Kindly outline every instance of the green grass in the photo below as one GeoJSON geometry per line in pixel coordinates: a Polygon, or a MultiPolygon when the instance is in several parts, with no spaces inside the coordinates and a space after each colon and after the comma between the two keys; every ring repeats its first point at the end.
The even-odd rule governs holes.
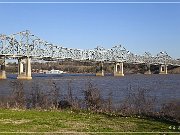
{"type": "Polygon", "coordinates": [[[173,124],[152,120],[154,119],[148,119],[129,117],[111,116],[84,111],[76,111],[76,112],[69,110],[63,110],[59,111],[55,110],[54,111],[24,110],[1,109],[0,110],[0,132],[56,132],[180,132],[177,128],[175,130],[171,129],[168,127],[173,126],[173,124]]]}

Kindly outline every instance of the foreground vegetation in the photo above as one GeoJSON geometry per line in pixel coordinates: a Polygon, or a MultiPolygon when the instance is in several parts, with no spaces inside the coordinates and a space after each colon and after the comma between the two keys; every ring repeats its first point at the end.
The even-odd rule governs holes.
{"type": "Polygon", "coordinates": [[[172,133],[180,133],[180,103],[179,101],[167,103],[157,108],[155,98],[149,94],[148,89],[129,87],[129,94],[118,104],[119,106],[114,106],[112,98],[112,92],[110,92],[106,98],[102,96],[100,89],[89,80],[85,85],[85,89],[82,91],[83,97],[77,97],[73,95],[73,89],[71,81],[67,82],[67,88],[63,90],[67,91],[67,95],[63,95],[60,86],[54,81],[49,81],[45,87],[41,87],[40,82],[29,82],[31,87],[27,90],[27,81],[16,80],[9,83],[13,91],[8,95],[0,95],[0,134],[7,134],[16,132],[16,134],[28,132],[32,133],[37,132],[41,133],[48,132],[54,132],[47,134],[52,134],[56,132],[65,133],[80,133],[85,134],[89,133],[94,134],[98,133],[101,134],[107,133],[112,134],[122,132],[122,133],[127,132],[133,134],[132,132],[139,132],[136,134],[142,134],[142,132],[160,134],[165,132],[169,134],[172,133]]]}
{"type": "Polygon", "coordinates": [[[90,111],[83,111],[63,110],[30,110],[10,109],[0,109],[0,132],[67,132],[75,132],[73,133],[80,132],[176,132],[180,131],[177,126],[172,123],[169,123],[152,119],[145,118],[131,117],[126,117],[118,116],[111,114],[94,113],[90,111]],[[175,125],[175,129],[173,129],[174,127],[175,125]]]}

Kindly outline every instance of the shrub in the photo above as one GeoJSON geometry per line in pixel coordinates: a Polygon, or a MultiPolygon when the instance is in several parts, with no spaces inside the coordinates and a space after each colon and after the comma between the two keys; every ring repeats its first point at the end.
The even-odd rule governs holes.
{"type": "Polygon", "coordinates": [[[153,97],[150,95],[148,90],[143,88],[138,87],[137,91],[136,89],[135,91],[130,85],[130,90],[127,96],[122,104],[121,108],[121,112],[125,115],[152,115],[153,111],[154,113],[155,107],[155,97],[153,97]]]}
{"type": "Polygon", "coordinates": [[[160,116],[167,120],[172,121],[180,122],[180,102],[178,99],[177,101],[173,101],[162,105],[162,107],[160,111],[160,116]]]}
{"type": "Polygon", "coordinates": [[[100,95],[100,92],[98,88],[93,86],[93,85],[90,81],[86,84],[86,88],[84,92],[84,95],[86,107],[88,110],[98,111],[101,107],[102,103],[102,99],[100,95]]]}
{"type": "Polygon", "coordinates": [[[23,108],[26,107],[26,102],[24,90],[24,86],[22,81],[20,80],[15,80],[17,81],[12,81],[10,84],[10,85],[12,88],[12,92],[9,98],[10,98],[9,103],[8,101],[9,107],[19,108],[23,108]]]}

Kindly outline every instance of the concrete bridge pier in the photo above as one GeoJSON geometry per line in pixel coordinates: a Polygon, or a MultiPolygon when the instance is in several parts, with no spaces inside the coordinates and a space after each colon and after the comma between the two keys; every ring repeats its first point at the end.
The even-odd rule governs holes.
{"type": "Polygon", "coordinates": [[[124,76],[123,69],[123,62],[119,63],[115,63],[114,66],[114,76],[124,76]]]}
{"type": "Polygon", "coordinates": [[[103,63],[103,62],[99,63],[98,64],[96,67],[96,76],[104,76],[103,63]]]}
{"type": "Polygon", "coordinates": [[[18,59],[18,75],[17,79],[31,80],[32,79],[31,74],[31,60],[28,56],[27,58],[23,59],[22,58],[18,59]],[[25,69],[24,67],[25,65],[25,69]]]}
{"type": "Polygon", "coordinates": [[[147,71],[143,74],[151,74],[150,65],[151,64],[147,64],[147,71]]]}
{"type": "Polygon", "coordinates": [[[6,79],[5,65],[5,58],[0,58],[0,68],[1,66],[0,71],[0,79],[6,79]]]}
{"type": "Polygon", "coordinates": [[[160,65],[159,70],[159,74],[167,74],[167,65],[160,65]]]}

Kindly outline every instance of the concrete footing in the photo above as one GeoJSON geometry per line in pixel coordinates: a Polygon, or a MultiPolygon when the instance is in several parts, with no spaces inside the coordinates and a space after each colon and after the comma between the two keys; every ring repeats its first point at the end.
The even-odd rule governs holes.
{"type": "Polygon", "coordinates": [[[33,77],[29,77],[25,75],[18,75],[17,79],[24,80],[31,80],[32,78],[33,77]]]}
{"type": "Polygon", "coordinates": [[[147,71],[143,74],[148,74],[146,75],[150,74],[148,75],[152,74],[150,70],[147,71]]]}
{"type": "Polygon", "coordinates": [[[124,74],[122,73],[114,73],[114,76],[124,76],[124,74]]]}
{"type": "Polygon", "coordinates": [[[104,76],[104,72],[103,71],[101,72],[96,73],[96,76],[104,76]]]}
{"type": "Polygon", "coordinates": [[[0,79],[6,79],[6,72],[4,71],[0,71],[0,79]]]}

